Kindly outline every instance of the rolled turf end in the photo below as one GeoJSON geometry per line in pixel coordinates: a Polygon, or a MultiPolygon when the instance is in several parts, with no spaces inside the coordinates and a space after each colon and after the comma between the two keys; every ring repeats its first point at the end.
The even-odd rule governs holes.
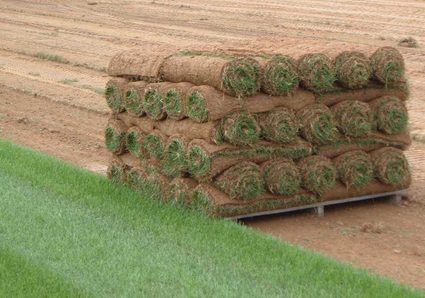
{"type": "Polygon", "coordinates": [[[301,125],[301,133],[304,138],[311,143],[319,145],[323,145],[331,143],[336,140],[337,133],[337,129],[335,124],[335,120],[331,111],[326,105],[322,104],[312,104],[302,109],[297,112],[297,116],[301,125]]]}
{"type": "Polygon", "coordinates": [[[334,66],[330,58],[324,54],[318,53],[312,53],[302,56],[298,61],[298,69],[300,74],[301,82],[302,86],[307,89],[313,92],[321,94],[331,91],[334,87],[334,83],[336,80],[336,76],[334,66]]]}
{"type": "Polygon", "coordinates": [[[174,178],[170,183],[168,188],[166,200],[168,202],[172,205],[174,206],[181,207],[189,206],[191,200],[191,196],[192,190],[189,184],[187,183],[186,182],[184,178],[174,178]]]}
{"type": "Polygon", "coordinates": [[[160,159],[162,158],[164,154],[165,146],[164,142],[165,140],[163,136],[162,136],[158,133],[152,132],[144,137],[142,144],[143,147],[146,151],[150,159],[151,158],[155,158],[160,159]]]}
{"type": "Polygon", "coordinates": [[[127,150],[136,157],[142,160],[145,156],[144,155],[142,143],[145,136],[142,132],[138,127],[132,127],[126,132],[125,142],[127,150]]]}
{"type": "Polygon", "coordinates": [[[211,159],[207,152],[201,146],[197,145],[190,145],[188,149],[187,164],[189,173],[196,177],[202,177],[208,175],[211,169],[211,159]]]}
{"type": "Polygon", "coordinates": [[[158,89],[152,88],[147,88],[145,91],[143,102],[143,108],[147,115],[154,120],[161,120],[165,118],[166,114],[164,113],[163,100],[163,99],[158,89]]]}
{"type": "Polygon", "coordinates": [[[212,215],[214,211],[214,202],[212,198],[207,189],[206,189],[201,185],[199,185],[192,191],[191,196],[190,209],[194,210],[194,211],[208,215],[212,215]]]}
{"type": "Polygon", "coordinates": [[[300,123],[294,112],[292,110],[285,108],[280,108],[259,116],[259,122],[261,129],[261,136],[265,139],[279,143],[289,143],[294,141],[297,137],[300,127],[300,123]]]}
{"type": "Polygon", "coordinates": [[[372,74],[371,61],[363,53],[355,51],[344,51],[338,55],[335,59],[335,65],[336,75],[340,84],[345,88],[352,89],[357,89],[366,87],[372,74]]]}
{"type": "Polygon", "coordinates": [[[382,148],[371,153],[372,158],[375,168],[375,173],[377,177],[382,183],[391,185],[396,186],[405,186],[410,180],[411,175],[407,159],[404,155],[402,150],[396,149],[397,148],[385,147],[387,148],[382,148]]]}
{"type": "Polygon", "coordinates": [[[291,195],[296,193],[300,189],[301,181],[301,176],[298,168],[292,160],[283,158],[281,159],[271,160],[264,163],[261,167],[261,171],[267,188],[271,193],[279,195],[291,195]]]}
{"type": "Polygon", "coordinates": [[[332,107],[332,111],[334,115],[336,122],[337,128],[344,134],[351,137],[360,137],[368,135],[372,128],[372,112],[369,105],[364,102],[347,100],[342,102],[341,102],[332,107]]]}
{"type": "Polygon", "coordinates": [[[162,172],[169,177],[176,177],[180,175],[187,168],[186,151],[186,146],[185,141],[179,137],[175,137],[171,136],[169,140],[165,150],[163,159],[161,161],[162,172]]]}
{"type": "Polygon", "coordinates": [[[374,175],[374,167],[371,159],[369,155],[363,151],[359,150],[355,150],[343,154],[334,159],[334,163],[336,167],[339,179],[349,188],[353,188],[360,189],[364,187],[373,179],[374,175]]]}
{"type": "Polygon", "coordinates": [[[208,112],[206,108],[206,105],[205,100],[201,93],[197,91],[192,91],[188,98],[188,117],[193,120],[197,122],[204,122],[208,121],[208,112]]]}
{"type": "Polygon", "coordinates": [[[125,141],[126,129],[124,124],[120,120],[110,119],[104,133],[105,141],[105,145],[108,150],[113,153],[119,155],[125,152],[125,141]]]}
{"type": "Polygon", "coordinates": [[[276,96],[286,95],[292,92],[299,84],[299,76],[298,71],[295,60],[287,56],[281,55],[275,55],[271,60],[267,62],[262,75],[262,88],[265,93],[276,96]]]}
{"type": "Polygon", "coordinates": [[[397,98],[392,96],[385,96],[380,98],[373,103],[374,109],[374,120],[376,124],[378,130],[391,135],[396,134],[403,132],[407,128],[408,122],[408,112],[406,107],[404,103],[397,98]]]}
{"type": "Polygon", "coordinates": [[[121,92],[119,84],[115,83],[114,79],[111,79],[111,80],[107,82],[104,95],[108,106],[113,112],[117,113],[125,111],[125,108],[123,103],[122,92],[121,92]]]}
{"type": "Polygon", "coordinates": [[[244,112],[236,113],[222,120],[222,129],[223,135],[225,140],[232,144],[237,145],[248,145],[256,143],[259,140],[261,131],[259,126],[255,118],[248,113],[244,112]]]}
{"type": "Polygon", "coordinates": [[[218,176],[215,183],[221,190],[227,194],[233,199],[244,200],[248,200],[253,199],[265,192],[264,181],[260,172],[259,166],[254,163],[245,161],[238,164],[228,169],[218,176]]]}
{"type": "Polygon", "coordinates": [[[306,189],[316,194],[320,195],[334,187],[336,180],[336,170],[331,160],[323,156],[317,155],[313,156],[307,157],[300,161],[299,168],[301,173],[302,181],[302,186],[306,189]]]}
{"type": "Polygon", "coordinates": [[[114,183],[126,183],[127,177],[127,167],[120,161],[116,159],[113,159],[109,165],[107,169],[107,175],[108,179],[114,183]]]}
{"type": "Polygon", "coordinates": [[[375,78],[386,86],[390,86],[398,82],[403,81],[404,77],[405,69],[405,65],[403,57],[398,50],[392,47],[383,47],[378,49],[374,52],[370,58],[372,67],[373,74],[375,78]]]}
{"type": "Polygon", "coordinates": [[[225,66],[223,70],[222,83],[223,88],[232,96],[243,97],[254,95],[258,90],[260,86],[260,68],[258,62],[251,58],[234,58],[225,66]]]}
{"type": "Polygon", "coordinates": [[[144,115],[143,102],[143,101],[140,97],[136,89],[132,87],[128,88],[125,94],[124,101],[125,110],[131,114],[140,117],[144,115]]]}
{"type": "Polygon", "coordinates": [[[175,119],[181,119],[184,117],[182,116],[183,110],[183,103],[181,98],[182,94],[177,90],[173,88],[174,89],[170,89],[165,93],[164,100],[164,107],[165,111],[170,118],[175,119]]]}
{"type": "Polygon", "coordinates": [[[149,173],[143,169],[139,168],[131,168],[128,172],[127,184],[132,188],[137,191],[143,194],[148,199],[165,201],[164,200],[168,190],[168,181],[163,177],[155,173],[149,173]]]}

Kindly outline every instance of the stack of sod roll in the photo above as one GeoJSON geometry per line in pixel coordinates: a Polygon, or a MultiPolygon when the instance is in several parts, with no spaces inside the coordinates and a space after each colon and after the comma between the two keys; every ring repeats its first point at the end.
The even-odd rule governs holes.
{"type": "Polygon", "coordinates": [[[134,50],[119,53],[111,59],[108,72],[112,77],[106,87],[106,100],[112,111],[105,133],[105,146],[114,154],[108,170],[108,177],[115,182],[124,183],[137,190],[150,193],[160,201],[202,211],[212,216],[229,217],[271,210],[307,205],[319,202],[394,191],[407,188],[411,180],[409,167],[403,152],[410,144],[407,109],[405,103],[408,97],[403,58],[395,48],[383,47],[368,56],[361,52],[347,51],[331,58],[321,53],[313,53],[302,56],[296,60],[285,55],[232,56],[223,52],[161,51],[150,53],[134,50]]]}

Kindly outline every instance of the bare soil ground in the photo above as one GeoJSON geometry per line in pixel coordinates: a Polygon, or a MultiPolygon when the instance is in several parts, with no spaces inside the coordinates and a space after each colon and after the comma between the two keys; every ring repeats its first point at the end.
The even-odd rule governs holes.
{"type": "Polygon", "coordinates": [[[411,36],[419,43],[418,48],[398,47],[406,59],[412,95],[408,104],[411,118],[410,125],[415,142],[407,153],[414,173],[414,182],[409,195],[400,206],[379,202],[346,205],[330,209],[322,219],[307,213],[268,217],[245,221],[247,225],[276,237],[417,287],[425,290],[425,126],[421,118],[425,111],[425,5],[424,1],[398,0],[363,0],[338,2],[326,0],[250,1],[246,0],[192,1],[14,1],[0,0],[0,131],[1,137],[39,150],[93,171],[104,173],[109,156],[103,146],[103,133],[108,111],[101,94],[107,78],[105,68],[111,56],[120,50],[136,47],[156,48],[161,46],[190,47],[206,43],[212,46],[240,49],[282,52],[298,55],[310,51],[329,51],[333,53],[347,48],[371,51],[377,47],[386,45],[397,46],[400,39],[411,36]],[[60,56],[43,60],[40,53],[60,56]]]}

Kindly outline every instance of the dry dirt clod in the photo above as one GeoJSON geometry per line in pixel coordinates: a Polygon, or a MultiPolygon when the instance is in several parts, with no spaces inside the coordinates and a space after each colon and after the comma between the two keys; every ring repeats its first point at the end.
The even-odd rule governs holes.
{"type": "Polygon", "coordinates": [[[398,45],[400,46],[412,48],[418,48],[419,46],[418,42],[414,38],[410,37],[408,37],[400,39],[398,45]]]}
{"type": "Polygon", "coordinates": [[[384,225],[381,223],[364,223],[361,227],[361,229],[360,230],[365,233],[372,233],[379,234],[383,233],[384,229],[384,225]]]}

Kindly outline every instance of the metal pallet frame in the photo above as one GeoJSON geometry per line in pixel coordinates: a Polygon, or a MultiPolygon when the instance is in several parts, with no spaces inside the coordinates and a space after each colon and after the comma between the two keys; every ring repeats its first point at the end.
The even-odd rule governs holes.
{"type": "Polygon", "coordinates": [[[388,198],[395,204],[399,204],[403,196],[407,194],[407,189],[402,190],[377,194],[367,195],[349,198],[337,200],[331,200],[303,206],[281,209],[266,211],[257,212],[249,214],[241,215],[227,218],[234,220],[253,217],[285,213],[296,211],[309,209],[313,209],[316,214],[320,217],[324,217],[324,210],[326,206],[334,205],[373,199],[388,198]]]}

